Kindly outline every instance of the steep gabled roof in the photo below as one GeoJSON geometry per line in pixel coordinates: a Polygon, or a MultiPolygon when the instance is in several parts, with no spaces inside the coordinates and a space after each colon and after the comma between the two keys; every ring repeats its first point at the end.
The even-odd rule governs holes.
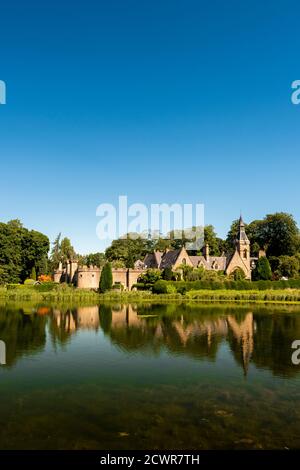
{"type": "Polygon", "coordinates": [[[161,263],[162,255],[163,257],[163,252],[158,251],[154,251],[154,256],[158,267],[160,267],[161,263]]]}
{"type": "Polygon", "coordinates": [[[166,251],[161,258],[160,269],[164,269],[168,267],[172,268],[176,262],[179,255],[181,251],[181,247],[180,249],[166,251]]]}
{"type": "Polygon", "coordinates": [[[190,259],[194,267],[198,267],[200,263],[204,266],[204,268],[209,270],[216,269],[213,267],[215,263],[219,267],[215,270],[225,270],[227,265],[227,258],[224,256],[219,257],[213,256],[209,256],[208,260],[203,256],[189,256],[190,259]]]}
{"type": "Polygon", "coordinates": [[[146,268],[156,268],[156,269],[160,267],[161,260],[163,253],[158,251],[155,251],[155,252],[147,254],[144,259],[144,264],[146,268]]]}
{"type": "Polygon", "coordinates": [[[240,259],[246,270],[246,272],[248,272],[248,268],[243,259],[240,255],[238,250],[236,247],[236,249],[232,255],[228,258],[227,265],[226,269],[228,269],[231,263],[235,257],[238,257],[240,259]]]}

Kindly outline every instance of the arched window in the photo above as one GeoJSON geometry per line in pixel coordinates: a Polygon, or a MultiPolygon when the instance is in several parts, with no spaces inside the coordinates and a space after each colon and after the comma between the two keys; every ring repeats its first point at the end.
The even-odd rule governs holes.
{"type": "Polygon", "coordinates": [[[186,260],[184,257],[182,260],[182,264],[185,265],[186,265],[186,260]]]}
{"type": "Polygon", "coordinates": [[[213,260],[211,265],[211,269],[217,270],[218,268],[218,264],[216,260],[213,260]]]}
{"type": "Polygon", "coordinates": [[[243,253],[244,258],[247,259],[247,255],[248,255],[247,249],[245,249],[243,253]]]}

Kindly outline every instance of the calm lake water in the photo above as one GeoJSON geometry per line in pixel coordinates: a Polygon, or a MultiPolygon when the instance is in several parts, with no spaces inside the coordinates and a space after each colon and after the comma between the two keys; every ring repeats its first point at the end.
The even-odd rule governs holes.
{"type": "Polygon", "coordinates": [[[161,305],[106,305],[71,307],[24,305],[0,305],[0,339],[6,342],[7,364],[0,367],[0,449],[199,449],[240,448],[260,449],[279,448],[300,448],[300,366],[293,365],[291,343],[300,337],[300,307],[215,306],[161,305]]]}

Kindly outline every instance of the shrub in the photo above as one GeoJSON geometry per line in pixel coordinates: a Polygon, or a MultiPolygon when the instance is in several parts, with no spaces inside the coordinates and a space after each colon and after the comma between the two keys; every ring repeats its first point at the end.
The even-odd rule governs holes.
{"type": "MultiPolygon", "coordinates": [[[[154,283],[152,291],[157,294],[164,294],[168,293],[168,286],[170,286],[170,284],[165,280],[159,280],[154,283]]],[[[175,291],[176,293],[176,289],[175,287],[175,291]]]]}
{"type": "Polygon", "coordinates": [[[241,281],[245,279],[245,274],[243,270],[239,267],[238,267],[231,273],[230,277],[235,281],[241,281]]]}
{"type": "Polygon", "coordinates": [[[38,276],[38,281],[42,283],[48,283],[52,282],[52,277],[50,275],[44,274],[42,274],[38,276]]]}
{"type": "Polygon", "coordinates": [[[169,294],[176,294],[177,292],[176,288],[175,286],[171,284],[167,284],[166,288],[167,286],[166,293],[169,294]]]}
{"type": "Polygon", "coordinates": [[[37,277],[36,274],[36,270],[34,266],[31,271],[31,273],[30,278],[35,281],[36,281],[37,277]]]}
{"type": "Polygon", "coordinates": [[[19,286],[20,288],[20,284],[16,284],[10,283],[12,284],[7,284],[6,288],[8,289],[6,290],[16,290],[19,286]]]}
{"type": "Polygon", "coordinates": [[[190,266],[185,264],[181,264],[177,269],[178,271],[182,273],[183,278],[185,281],[188,280],[189,275],[193,272],[193,267],[190,266]]]}
{"type": "Polygon", "coordinates": [[[162,273],[162,277],[163,279],[168,281],[173,280],[173,272],[171,268],[169,267],[168,267],[164,269],[162,273]]]}
{"type": "Polygon", "coordinates": [[[43,282],[43,283],[39,285],[35,285],[35,290],[37,290],[39,292],[49,292],[53,290],[58,287],[56,283],[52,282],[43,282]]]}
{"type": "Polygon", "coordinates": [[[112,289],[116,291],[123,291],[124,289],[124,287],[122,283],[120,282],[113,284],[112,289]]]}
{"type": "Polygon", "coordinates": [[[30,285],[34,285],[36,281],[32,278],[28,279],[27,278],[24,282],[24,285],[28,286],[30,285]]]}

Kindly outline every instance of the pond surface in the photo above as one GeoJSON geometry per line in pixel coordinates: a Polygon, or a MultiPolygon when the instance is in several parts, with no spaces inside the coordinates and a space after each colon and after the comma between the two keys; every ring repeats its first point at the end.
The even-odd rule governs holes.
{"type": "Polygon", "coordinates": [[[16,305],[0,305],[0,339],[6,343],[6,365],[0,366],[0,449],[241,449],[300,448],[300,367],[292,363],[292,342],[300,337],[300,308],[285,307],[178,305],[104,305],[71,307],[16,305]]]}

